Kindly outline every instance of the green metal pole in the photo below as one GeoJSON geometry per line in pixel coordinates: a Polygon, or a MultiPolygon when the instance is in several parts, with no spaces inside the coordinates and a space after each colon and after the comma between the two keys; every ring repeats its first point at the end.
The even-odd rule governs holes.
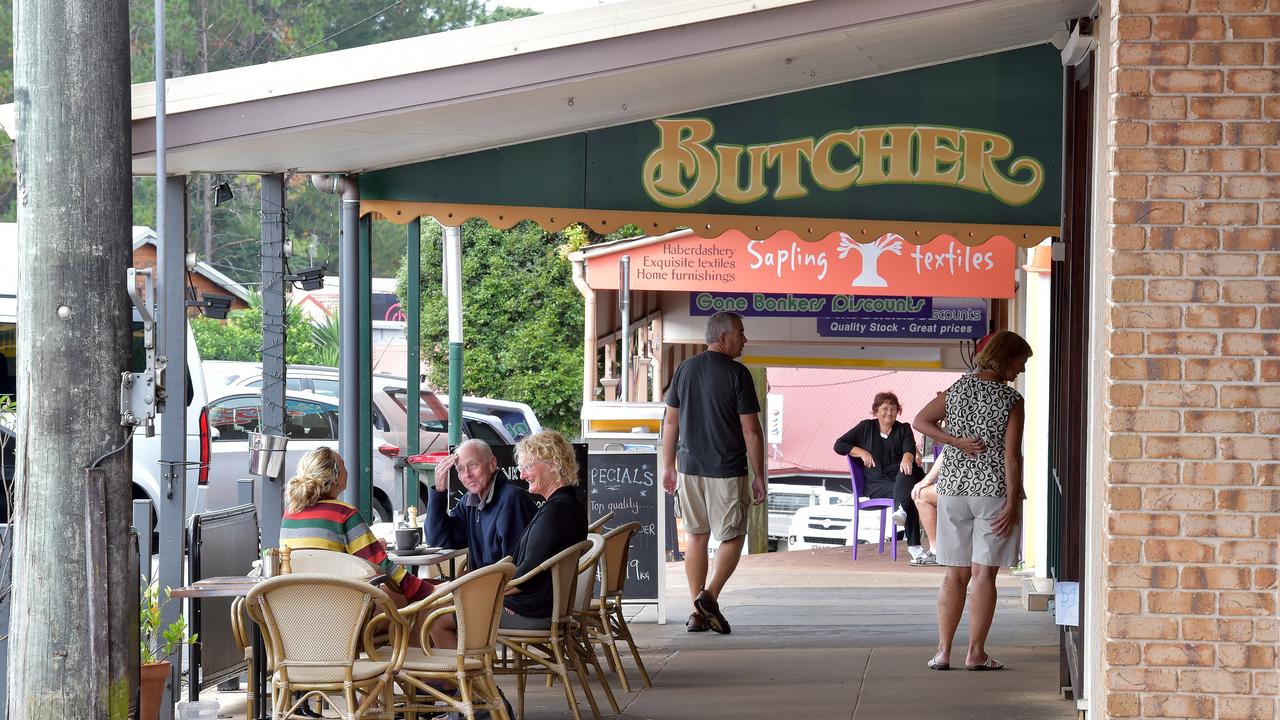
{"type": "MultiPolygon", "coordinates": [[[[420,415],[420,354],[421,334],[420,330],[421,292],[420,282],[421,266],[420,254],[421,244],[421,219],[414,219],[407,225],[407,283],[406,287],[408,412],[406,456],[416,455],[420,450],[420,435],[418,431],[418,419],[420,415]]],[[[409,465],[405,470],[406,486],[404,490],[405,509],[419,504],[419,479],[417,469],[409,465]]]]}
{"type": "Polygon", "coordinates": [[[449,347],[449,427],[449,442],[451,446],[456,446],[461,440],[462,412],[462,385],[463,347],[461,342],[450,342],[449,347]]]}
{"type": "MultiPolygon", "coordinates": [[[[357,506],[364,518],[372,518],[372,463],[371,372],[372,343],[371,302],[371,260],[372,220],[368,215],[360,219],[359,231],[358,268],[359,285],[358,292],[358,320],[359,342],[357,352],[357,365],[359,372],[357,407],[359,440],[358,461],[359,472],[357,506]]],[[[382,520],[389,522],[393,518],[387,517],[382,520]]]]}

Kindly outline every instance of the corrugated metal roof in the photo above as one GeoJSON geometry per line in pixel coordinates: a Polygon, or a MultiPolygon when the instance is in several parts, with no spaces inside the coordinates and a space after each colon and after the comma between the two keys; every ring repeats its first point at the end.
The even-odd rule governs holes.
{"type": "MultiPolygon", "coordinates": [[[[833,452],[832,445],[837,438],[860,421],[871,417],[870,408],[876,392],[889,391],[897,395],[903,408],[900,420],[910,423],[921,408],[960,377],[960,373],[948,372],[857,370],[795,368],[769,368],[767,376],[770,394],[783,395],[783,442],[766,446],[770,475],[793,473],[847,473],[847,462],[833,452]]],[[[923,439],[916,433],[917,443],[923,439]]]]}

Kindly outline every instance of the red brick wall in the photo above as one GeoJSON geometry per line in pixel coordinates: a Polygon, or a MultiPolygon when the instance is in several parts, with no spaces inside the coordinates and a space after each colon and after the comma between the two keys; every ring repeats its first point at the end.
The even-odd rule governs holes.
{"type": "Polygon", "coordinates": [[[1112,0],[1103,13],[1109,40],[1100,50],[1111,70],[1104,105],[1108,167],[1102,223],[1109,226],[1111,276],[1100,292],[1109,300],[1106,474],[1104,481],[1108,533],[1101,547],[1105,587],[1103,674],[1095,686],[1110,717],[1280,718],[1280,673],[1277,661],[1277,567],[1280,551],[1280,171],[1280,0],[1112,0]]]}

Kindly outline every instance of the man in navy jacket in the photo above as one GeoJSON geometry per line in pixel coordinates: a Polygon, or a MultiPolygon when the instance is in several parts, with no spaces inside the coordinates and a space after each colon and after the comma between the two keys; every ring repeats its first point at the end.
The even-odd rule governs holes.
{"type": "Polygon", "coordinates": [[[434,487],[428,491],[426,530],[428,545],[452,548],[469,548],[469,564],[473,569],[494,563],[509,555],[514,558],[520,538],[537,508],[531,496],[523,489],[496,475],[497,462],[490,447],[480,439],[469,439],[460,444],[456,451],[436,466],[434,487]],[[448,486],[449,470],[457,468],[460,481],[468,492],[451,511],[448,507],[448,486]]]}

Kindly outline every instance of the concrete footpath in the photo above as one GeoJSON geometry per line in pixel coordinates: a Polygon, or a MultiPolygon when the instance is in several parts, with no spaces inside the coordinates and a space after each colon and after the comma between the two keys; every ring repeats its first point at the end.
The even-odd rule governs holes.
{"type": "MultiPolygon", "coordinates": [[[[668,564],[668,624],[657,625],[654,607],[637,608],[631,623],[654,687],[624,694],[615,676],[608,675],[626,720],[766,719],[864,720],[965,719],[1063,719],[1075,717],[1074,703],[1059,698],[1057,631],[1050,614],[1022,610],[1019,579],[1001,576],[997,611],[988,643],[990,654],[1008,665],[1000,672],[965,672],[963,664],[967,619],[963,620],[953,654],[955,669],[948,672],[929,671],[925,666],[936,646],[936,592],[942,569],[908,567],[904,551],[897,564],[877,555],[873,546],[853,562],[847,549],[787,552],[745,557],[720,602],[733,627],[733,634],[686,633],[683,622],[691,610],[681,562],[668,564]]],[[[562,690],[531,681],[525,715],[532,720],[570,717],[562,690]]],[[[219,694],[223,717],[243,716],[243,701],[238,695],[219,694]]],[[[629,658],[623,660],[635,690],[641,685],[629,658]]],[[[607,716],[609,707],[593,681],[598,702],[607,716]]],[[[500,681],[510,697],[515,682],[505,677],[500,681]]],[[[579,701],[585,720],[591,714],[579,690],[579,701]]]]}

